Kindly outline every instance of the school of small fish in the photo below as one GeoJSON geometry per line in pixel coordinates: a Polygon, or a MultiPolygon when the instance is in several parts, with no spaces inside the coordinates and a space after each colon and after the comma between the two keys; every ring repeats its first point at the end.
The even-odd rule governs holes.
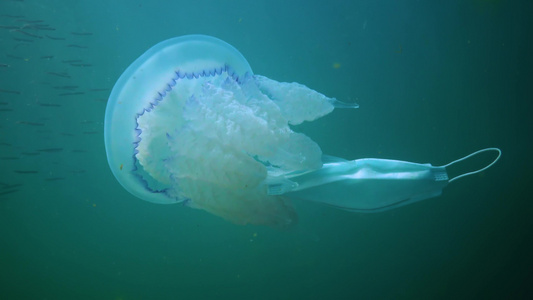
{"type": "Polygon", "coordinates": [[[91,151],[91,146],[103,142],[103,114],[108,95],[111,90],[107,83],[103,86],[92,79],[98,67],[94,62],[92,48],[95,42],[95,34],[80,24],[56,25],[45,10],[40,15],[38,7],[28,7],[29,3],[19,0],[3,0],[0,6],[0,200],[12,199],[23,190],[27,181],[39,180],[44,184],[52,184],[66,181],[73,176],[81,176],[86,173],[87,156],[91,151]]]}

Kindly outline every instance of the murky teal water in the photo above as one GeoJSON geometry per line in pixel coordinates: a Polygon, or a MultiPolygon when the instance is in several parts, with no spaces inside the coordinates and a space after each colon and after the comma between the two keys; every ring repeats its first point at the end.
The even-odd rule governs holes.
{"type": "Polygon", "coordinates": [[[525,299],[532,296],[531,219],[531,134],[532,30],[530,1],[477,0],[436,2],[414,1],[76,1],[1,0],[0,5],[0,299],[525,299]],[[391,158],[440,165],[485,147],[501,147],[504,156],[492,169],[449,185],[440,197],[379,214],[355,214],[311,203],[295,202],[300,222],[294,230],[282,231],[264,227],[235,225],[205,212],[184,207],[151,204],[133,197],[120,186],[108,169],[103,140],[103,122],[107,98],[118,76],[135,59],[154,44],[167,38],[194,33],[213,35],[233,45],[243,53],[256,73],[281,81],[297,81],[332,97],[361,104],[358,110],[337,110],[321,120],[295,127],[319,143],[324,153],[351,159],[367,157],[391,158]]]}

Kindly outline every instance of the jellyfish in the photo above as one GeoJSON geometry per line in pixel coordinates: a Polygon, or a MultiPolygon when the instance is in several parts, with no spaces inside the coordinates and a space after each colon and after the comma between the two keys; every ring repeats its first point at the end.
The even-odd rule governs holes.
{"type": "Polygon", "coordinates": [[[164,204],[181,203],[186,206],[201,209],[237,224],[252,224],[286,228],[297,223],[297,215],[291,203],[295,199],[309,200],[355,212],[373,212],[386,210],[439,195],[448,183],[460,177],[480,172],[494,164],[502,152],[496,148],[486,148],[445,166],[435,167],[430,165],[383,159],[369,159],[349,160],[323,155],[319,145],[307,136],[293,130],[290,126],[312,121],[330,113],[336,108],[358,108],[357,104],[343,102],[326,96],[299,83],[279,82],[253,73],[250,65],[238,50],[220,39],[203,35],[187,35],[160,42],[144,53],[126,69],[115,84],[107,104],[105,116],[105,144],[108,163],[118,182],[130,193],[146,201],[164,204]],[[498,157],[485,168],[450,179],[447,174],[446,167],[483,151],[498,151],[498,157]]]}

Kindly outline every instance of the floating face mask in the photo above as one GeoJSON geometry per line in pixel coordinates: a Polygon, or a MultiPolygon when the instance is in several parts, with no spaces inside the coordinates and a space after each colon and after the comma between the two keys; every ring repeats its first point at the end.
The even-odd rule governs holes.
{"type": "Polygon", "coordinates": [[[334,158],[330,158],[331,162],[325,163],[321,169],[304,172],[296,172],[270,177],[267,181],[269,194],[276,195],[284,194],[289,197],[315,201],[331,205],[338,208],[360,212],[380,212],[433,197],[440,196],[444,187],[449,183],[463,177],[481,172],[494,164],[500,158],[501,152],[498,148],[487,148],[476,152],[443,166],[435,166],[395,160],[366,158],[350,161],[334,158]],[[488,151],[497,152],[497,157],[488,165],[482,169],[466,173],[449,179],[446,168],[450,166],[480,153],[488,151]]]}
{"type": "Polygon", "coordinates": [[[113,89],[107,104],[105,119],[105,144],[108,161],[113,174],[126,190],[144,200],[157,203],[181,203],[187,206],[204,210],[239,224],[260,224],[278,227],[286,227],[296,223],[296,213],[289,202],[293,198],[308,199],[351,210],[368,211],[390,208],[438,195],[448,182],[445,168],[390,160],[370,159],[323,162],[320,147],[306,135],[292,131],[290,126],[317,119],[329,113],[335,108],[358,108],[357,104],[344,103],[325,96],[301,84],[279,82],[253,73],[251,67],[241,53],[230,45],[216,38],[200,35],[191,35],[171,39],[155,45],[130,65],[119,78],[113,89]]]}

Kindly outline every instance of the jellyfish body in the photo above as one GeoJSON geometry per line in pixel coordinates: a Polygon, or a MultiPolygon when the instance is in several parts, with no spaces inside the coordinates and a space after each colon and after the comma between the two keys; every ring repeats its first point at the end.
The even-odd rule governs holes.
{"type": "Polygon", "coordinates": [[[284,197],[268,194],[265,182],[268,177],[297,170],[304,171],[316,170],[322,168],[321,151],[318,145],[305,135],[292,131],[289,125],[313,120],[330,112],[341,103],[297,83],[282,83],[254,74],[245,58],[232,46],[216,38],[200,35],[190,35],[171,39],[155,45],[128,67],[114,86],[106,109],[105,124],[105,145],[109,164],[114,175],[124,188],[139,198],[156,203],[183,203],[191,207],[203,209],[239,224],[249,223],[285,227],[295,223],[297,215],[284,197]]]}

